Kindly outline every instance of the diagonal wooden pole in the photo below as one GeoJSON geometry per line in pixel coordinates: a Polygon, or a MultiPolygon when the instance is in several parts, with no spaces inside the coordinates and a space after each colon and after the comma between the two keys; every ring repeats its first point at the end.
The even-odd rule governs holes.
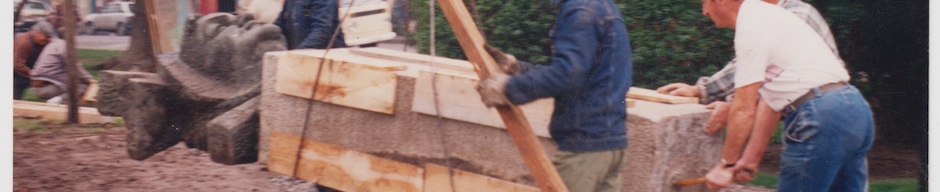
{"type": "MultiPolygon", "coordinates": [[[[564,183],[542,147],[521,110],[514,105],[496,107],[499,113],[533,177],[543,192],[568,191],[564,183]]],[[[440,6],[455,34],[465,54],[473,65],[476,72],[481,80],[493,73],[497,73],[499,69],[494,59],[483,48],[485,41],[466,8],[462,0],[438,0],[440,6]]]]}

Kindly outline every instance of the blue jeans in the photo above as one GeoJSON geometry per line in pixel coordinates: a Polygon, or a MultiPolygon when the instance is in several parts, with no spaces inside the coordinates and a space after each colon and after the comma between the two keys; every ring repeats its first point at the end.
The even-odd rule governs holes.
{"type": "Polygon", "coordinates": [[[866,157],[872,145],[874,133],[873,117],[869,106],[857,89],[853,85],[820,94],[817,88],[812,90],[816,97],[799,106],[798,109],[786,115],[783,136],[784,149],[781,154],[780,167],[780,174],[777,186],[780,192],[795,191],[804,191],[808,192],[823,191],[867,191],[867,172],[868,168],[866,157]]]}

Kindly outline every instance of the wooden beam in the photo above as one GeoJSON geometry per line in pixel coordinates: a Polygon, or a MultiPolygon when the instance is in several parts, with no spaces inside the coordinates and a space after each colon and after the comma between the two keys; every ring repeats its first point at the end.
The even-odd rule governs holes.
{"type": "Polygon", "coordinates": [[[443,57],[433,57],[429,55],[384,49],[385,48],[370,47],[372,48],[350,48],[349,52],[353,54],[388,60],[398,61],[407,63],[418,64],[459,71],[473,72],[474,68],[470,62],[464,60],[460,60],[443,57]]]}
{"type": "MultiPolygon", "coordinates": [[[[536,137],[522,111],[514,105],[496,107],[522,156],[535,181],[544,192],[568,191],[564,183],[536,137]]],[[[483,48],[485,40],[467,10],[462,0],[438,0],[440,6],[455,34],[465,54],[473,65],[479,77],[483,79],[499,69],[494,60],[483,48]]]]}
{"type": "Polygon", "coordinates": [[[268,166],[270,171],[285,174],[292,173],[293,166],[297,166],[297,172],[288,175],[342,191],[377,191],[400,192],[417,192],[422,191],[424,178],[423,168],[412,165],[382,158],[307,139],[304,139],[298,163],[293,163],[298,151],[290,151],[293,147],[279,147],[295,144],[301,140],[300,137],[274,131],[271,136],[272,146],[268,166]]]}
{"type": "Polygon", "coordinates": [[[157,10],[156,5],[157,1],[151,0],[144,0],[144,7],[146,11],[147,25],[148,33],[151,40],[152,49],[154,56],[169,52],[172,52],[174,49],[172,45],[166,32],[170,30],[167,28],[161,28],[160,21],[160,15],[157,10]]]}
{"type": "MultiPolygon", "coordinates": [[[[437,76],[434,82],[437,87],[437,96],[439,106],[435,107],[434,99],[435,95],[432,85],[432,73],[426,71],[420,73],[416,80],[412,105],[412,111],[424,114],[433,115],[438,115],[437,110],[440,110],[440,115],[446,118],[489,126],[499,128],[506,128],[496,109],[486,107],[483,104],[478,93],[474,91],[477,83],[476,77],[470,77],[455,75],[436,73],[437,76]]],[[[542,99],[520,106],[524,114],[527,118],[535,135],[546,138],[550,138],[548,127],[553,110],[554,100],[550,98],[546,99],[542,99]]]]}
{"type": "Polygon", "coordinates": [[[280,58],[277,67],[275,89],[279,93],[360,109],[388,114],[393,114],[396,94],[397,76],[393,71],[399,70],[399,67],[375,65],[371,63],[366,64],[349,62],[338,59],[326,59],[318,57],[296,54],[292,52],[280,58]],[[324,69],[317,81],[317,76],[320,69],[324,69]],[[319,84],[314,94],[314,84],[319,84]],[[322,62],[324,66],[320,67],[322,62]]]}
{"type": "Polygon", "coordinates": [[[91,80],[91,82],[86,89],[82,99],[84,101],[96,102],[97,101],[96,97],[100,87],[99,86],[98,82],[95,80],[91,80]]]}
{"type": "MultiPolygon", "coordinates": [[[[486,176],[455,169],[451,169],[454,183],[453,188],[458,191],[503,192],[536,192],[541,191],[537,188],[486,176]]],[[[450,178],[447,167],[430,163],[425,165],[424,191],[429,192],[452,192],[450,178]]]]}
{"type": "Polygon", "coordinates": [[[630,98],[641,100],[657,102],[669,104],[677,104],[698,103],[700,99],[693,97],[684,97],[658,93],[654,90],[636,87],[631,87],[627,94],[627,97],[630,98]]]}
{"type": "MultiPolygon", "coordinates": [[[[66,120],[67,116],[67,105],[56,104],[52,104],[37,102],[14,100],[13,105],[13,117],[36,118],[55,120],[66,120]]],[[[79,123],[98,123],[102,124],[109,123],[114,123],[119,117],[104,116],[98,113],[97,109],[88,107],[79,107],[77,113],[79,117],[79,123]]]]}

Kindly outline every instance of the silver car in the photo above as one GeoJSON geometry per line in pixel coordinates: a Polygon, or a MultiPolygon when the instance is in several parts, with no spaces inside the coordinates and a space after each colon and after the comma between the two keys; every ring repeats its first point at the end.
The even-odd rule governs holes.
{"type": "MultiPolygon", "coordinates": [[[[43,2],[34,0],[29,0],[24,4],[20,14],[20,19],[14,25],[14,32],[23,32],[28,31],[31,26],[39,21],[45,20],[47,16],[54,12],[51,6],[43,2]]],[[[17,0],[13,2],[15,7],[20,4],[23,0],[17,0]]]]}
{"type": "Polygon", "coordinates": [[[109,31],[114,31],[115,34],[120,35],[128,35],[133,25],[132,21],[134,16],[133,10],[134,6],[134,2],[113,2],[107,4],[101,11],[100,13],[96,13],[90,14],[84,17],[82,27],[82,32],[88,34],[93,34],[98,31],[104,30],[109,31]]]}

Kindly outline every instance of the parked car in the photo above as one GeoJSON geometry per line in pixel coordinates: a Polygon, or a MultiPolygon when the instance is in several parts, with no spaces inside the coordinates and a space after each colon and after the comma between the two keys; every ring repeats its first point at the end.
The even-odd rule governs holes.
{"type": "MultiPolygon", "coordinates": [[[[14,31],[15,33],[28,31],[34,24],[40,21],[45,20],[47,16],[55,13],[50,5],[40,1],[32,0],[28,0],[24,6],[20,13],[20,20],[14,23],[14,31]]],[[[14,8],[22,2],[22,0],[14,0],[14,8]]]]}
{"type": "Polygon", "coordinates": [[[93,34],[98,31],[112,31],[118,35],[128,35],[133,25],[133,20],[134,14],[132,11],[134,7],[134,2],[110,2],[98,13],[89,14],[83,18],[82,32],[88,34],[93,34]]]}

